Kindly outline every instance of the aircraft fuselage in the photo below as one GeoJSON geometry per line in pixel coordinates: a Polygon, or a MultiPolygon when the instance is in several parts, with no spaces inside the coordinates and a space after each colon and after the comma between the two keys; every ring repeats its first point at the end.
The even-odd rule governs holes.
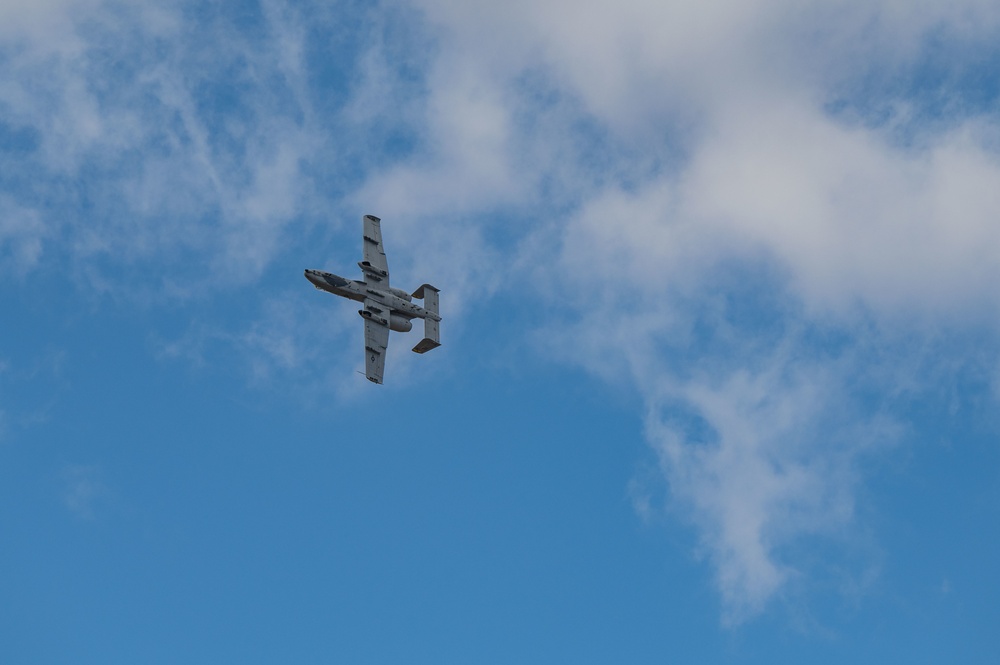
{"type": "Polygon", "coordinates": [[[428,317],[439,320],[439,317],[388,290],[375,288],[365,282],[347,279],[325,271],[306,269],[304,273],[306,278],[317,288],[342,297],[361,302],[370,299],[380,303],[389,308],[392,314],[408,319],[428,317]]]}

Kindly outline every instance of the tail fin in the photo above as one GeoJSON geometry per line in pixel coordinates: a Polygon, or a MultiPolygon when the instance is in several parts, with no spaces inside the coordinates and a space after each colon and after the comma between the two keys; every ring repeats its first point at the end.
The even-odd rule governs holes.
{"type": "Polygon", "coordinates": [[[439,314],[439,290],[430,284],[422,284],[412,295],[416,298],[424,300],[424,308],[429,313],[424,319],[424,337],[412,350],[417,353],[424,353],[441,345],[439,325],[441,318],[439,314]]]}

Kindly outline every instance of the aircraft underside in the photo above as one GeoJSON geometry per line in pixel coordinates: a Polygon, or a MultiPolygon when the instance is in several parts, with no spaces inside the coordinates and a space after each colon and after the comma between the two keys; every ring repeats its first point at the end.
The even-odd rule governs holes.
{"type": "Polygon", "coordinates": [[[439,289],[426,283],[411,294],[389,286],[389,273],[382,242],[379,218],[367,214],[363,219],[363,239],[364,259],[358,263],[364,274],[364,281],[350,280],[328,272],[309,269],[305,270],[305,277],[318,289],[346,298],[365,303],[359,313],[364,320],[365,335],[366,378],[375,383],[382,383],[386,353],[390,331],[407,332],[413,328],[412,319],[424,320],[424,338],[411,350],[422,354],[441,345],[440,338],[439,289]],[[423,307],[413,303],[413,299],[423,300],[423,307]]]}

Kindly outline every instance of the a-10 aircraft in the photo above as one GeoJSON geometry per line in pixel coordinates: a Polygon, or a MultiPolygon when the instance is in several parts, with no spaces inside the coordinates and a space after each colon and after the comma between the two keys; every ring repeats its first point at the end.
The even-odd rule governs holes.
{"type": "Polygon", "coordinates": [[[388,266],[382,240],[379,218],[367,214],[363,218],[363,260],[357,263],[364,273],[364,281],[349,280],[334,274],[318,270],[305,269],[305,277],[318,289],[363,303],[363,308],[358,313],[364,318],[365,332],[366,376],[371,382],[382,384],[386,353],[390,331],[407,332],[412,329],[412,318],[424,319],[424,337],[412,350],[422,354],[440,345],[439,289],[424,283],[412,295],[400,289],[390,287],[388,266]],[[412,302],[413,297],[423,300],[425,306],[421,307],[412,302]]]}

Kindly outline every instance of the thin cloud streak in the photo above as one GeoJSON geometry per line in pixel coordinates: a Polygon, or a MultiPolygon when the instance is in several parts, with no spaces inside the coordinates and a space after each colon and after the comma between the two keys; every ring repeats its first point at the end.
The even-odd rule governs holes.
{"type": "Polygon", "coordinates": [[[78,518],[87,521],[92,521],[97,517],[100,506],[110,495],[110,491],[102,479],[102,472],[99,466],[93,465],[68,465],[62,470],[61,477],[64,486],[63,497],[66,508],[78,518]]]}
{"type": "MultiPolygon", "coordinates": [[[[203,279],[227,285],[237,267],[243,280],[260,274],[283,246],[282,237],[314,198],[303,165],[316,157],[326,141],[303,90],[304,70],[296,17],[269,11],[260,36],[253,39],[211,12],[197,26],[189,25],[183,4],[162,7],[91,2],[72,7],[75,20],[54,22],[19,40],[9,37],[2,54],[6,70],[0,85],[0,104],[5,124],[23,137],[18,152],[4,155],[2,167],[11,177],[8,196],[18,193],[21,207],[44,225],[47,232],[33,236],[42,245],[31,249],[33,257],[45,252],[66,253],[84,275],[154,262],[179,263],[184,256],[200,256],[203,274],[186,276],[189,284],[174,293],[194,292],[204,287],[203,279]],[[76,211],[85,205],[93,214],[82,224],[76,211]],[[59,244],[46,242],[46,236],[61,239],[59,244]]],[[[26,222],[6,234],[24,236],[31,230],[26,222]]],[[[94,286],[114,288],[116,280],[95,278],[94,286]]],[[[132,282],[146,280],[147,272],[137,270],[132,282]]]]}

